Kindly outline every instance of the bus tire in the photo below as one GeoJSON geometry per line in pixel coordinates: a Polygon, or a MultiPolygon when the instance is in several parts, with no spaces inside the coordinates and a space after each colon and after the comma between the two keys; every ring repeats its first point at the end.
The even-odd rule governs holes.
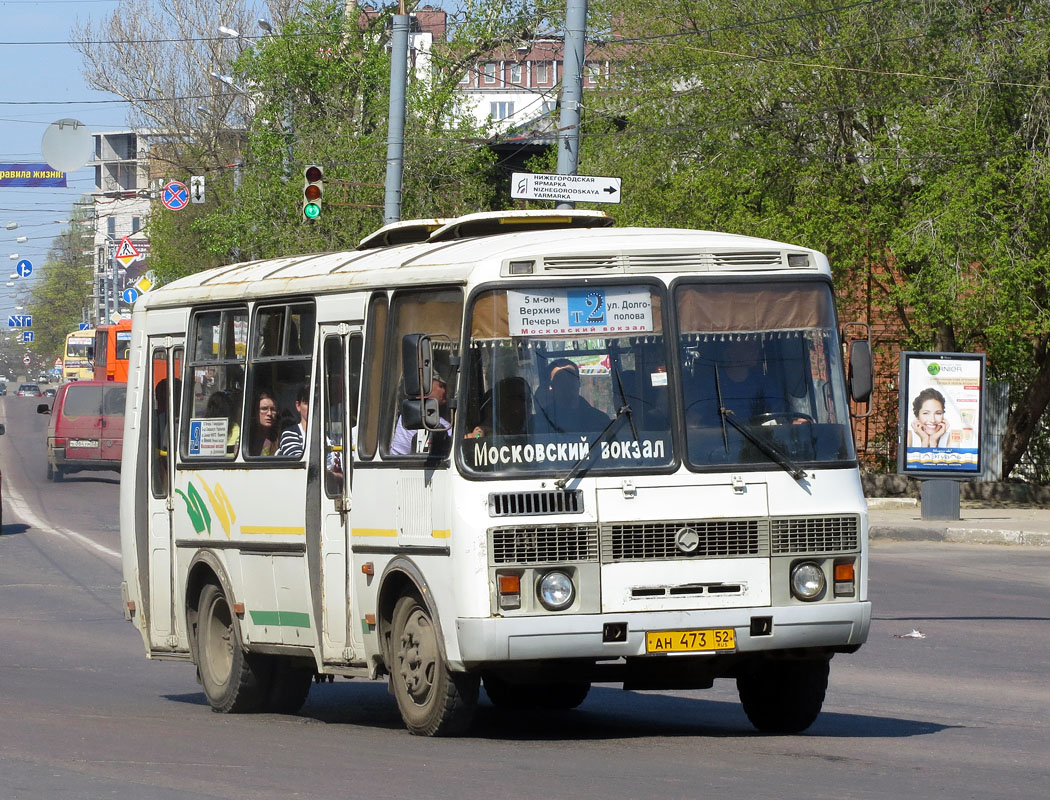
{"type": "Polygon", "coordinates": [[[517,709],[536,708],[548,710],[569,710],[578,707],[585,699],[589,692],[591,685],[588,681],[575,681],[546,684],[513,684],[496,675],[487,674],[484,678],[484,688],[491,702],[498,708],[517,709]]]}
{"type": "Polygon", "coordinates": [[[753,726],[760,732],[782,734],[798,733],[810,727],[820,713],[825,696],[829,673],[829,659],[799,660],[770,660],[756,661],[748,670],[737,677],[737,687],[743,709],[753,726]]]}
{"type": "Polygon", "coordinates": [[[403,720],[410,733],[427,736],[449,736],[464,732],[471,723],[478,699],[480,679],[477,675],[450,671],[442,654],[437,632],[430,611],[417,596],[407,595],[400,598],[395,606],[392,619],[393,647],[393,661],[390,681],[403,720]]]}
{"type": "Polygon", "coordinates": [[[290,715],[298,713],[307,699],[315,673],[312,665],[306,666],[300,661],[282,657],[272,657],[270,682],[262,708],[265,712],[290,715]]]}
{"type": "Polygon", "coordinates": [[[248,713],[261,710],[269,687],[264,660],[250,657],[243,648],[238,625],[224,591],[216,583],[206,583],[201,591],[198,606],[197,642],[196,646],[201,683],[206,697],[213,710],[223,713],[248,713]]]}

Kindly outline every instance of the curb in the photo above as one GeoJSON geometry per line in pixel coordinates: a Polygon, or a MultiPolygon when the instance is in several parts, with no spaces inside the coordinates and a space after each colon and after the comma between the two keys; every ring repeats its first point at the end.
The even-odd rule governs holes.
{"type": "Polygon", "coordinates": [[[869,538],[905,541],[939,541],[970,544],[987,544],[1050,547],[1050,533],[1000,529],[922,526],[904,526],[874,525],[869,528],[869,538]]]}

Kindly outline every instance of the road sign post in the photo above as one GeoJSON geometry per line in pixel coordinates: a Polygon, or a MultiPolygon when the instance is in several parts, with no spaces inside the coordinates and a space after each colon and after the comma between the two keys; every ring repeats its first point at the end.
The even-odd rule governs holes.
{"type": "Polygon", "coordinates": [[[621,179],[617,177],[610,177],[552,174],[524,173],[514,172],[512,176],[511,187],[511,196],[515,199],[547,200],[561,202],[621,203],[621,179]]]}

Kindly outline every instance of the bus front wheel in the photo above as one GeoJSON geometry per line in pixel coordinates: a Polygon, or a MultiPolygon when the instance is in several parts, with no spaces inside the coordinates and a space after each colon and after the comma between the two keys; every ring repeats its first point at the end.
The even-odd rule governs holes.
{"type": "Polygon", "coordinates": [[[393,649],[390,681],[403,719],[410,733],[428,736],[442,736],[460,734],[470,726],[477,703],[480,683],[478,675],[451,672],[444,659],[431,613],[424,603],[415,596],[409,595],[400,598],[395,606],[392,619],[393,649]]]}
{"type": "Polygon", "coordinates": [[[206,698],[214,710],[223,713],[243,713],[261,710],[269,686],[262,673],[262,663],[257,663],[243,649],[239,629],[224,591],[214,583],[207,583],[200,593],[197,616],[196,647],[201,681],[206,698]]]}
{"type": "Polygon", "coordinates": [[[737,677],[737,688],[744,712],[756,729],[764,733],[798,733],[808,728],[816,719],[822,708],[829,677],[829,661],[825,659],[803,660],[771,660],[755,662],[748,670],[737,677]]]}

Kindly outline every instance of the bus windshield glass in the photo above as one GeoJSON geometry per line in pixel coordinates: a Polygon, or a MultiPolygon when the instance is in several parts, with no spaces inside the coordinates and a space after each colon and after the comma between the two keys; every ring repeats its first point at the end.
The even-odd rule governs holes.
{"type": "Polygon", "coordinates": [[[584,287],[550,286],[493,290],[479,294],[472,306],[466,383],[460,393],[460,413],[466,416],[459,444],[460,462],[468,473],[479,475],[549,472],[567,473],[571,470],[629,470],[665,467],[673,462],[669,408],[668,351],[663,331],[661,290],[655,286],[610,284],[584,287]]]}
{"type": "Polygon", "coordinates": [[[831,288],[823,282],[703,283],[682,281],[674,291],[679,330],[678,353],[682,379],[688,463],[694,467],[722,469],[729,465],[770,467],[770,448],[796,464],[839,462],[851,462],[855,459],[831,288]]]}
{"type": "Polygon", "coordinates": [[[86,364],[89,360],[94,347],[94,333],[87,335],[70,334],[67,338],[65,359],[72,360],[86,364]]]}

